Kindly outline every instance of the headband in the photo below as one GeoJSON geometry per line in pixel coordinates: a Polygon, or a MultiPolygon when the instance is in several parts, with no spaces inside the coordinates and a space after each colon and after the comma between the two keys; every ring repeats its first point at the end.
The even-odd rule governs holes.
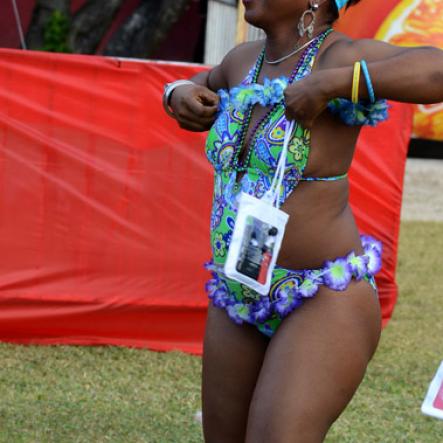
{"type": "Polygon", "coordinates": [[[337,6],[338,10],[340,10],[345,7],[349,0],[335,0],[335,2],[337,6]]]}

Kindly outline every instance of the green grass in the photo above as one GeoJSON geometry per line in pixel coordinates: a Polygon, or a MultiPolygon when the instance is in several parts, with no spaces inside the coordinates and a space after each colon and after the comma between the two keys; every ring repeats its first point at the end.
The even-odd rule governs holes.
{"type": "Polygon", "coordinates": [[[1,367],[0,372],[0,442],[55,442],[59,443],[76,442],[199,442],[200,426],[192,420],[193,413],[200,407],[199,378],[201,359],[176,352],[167,354],[113,347],[23,347],[3,344],[0,348],[1,367]]]}
{"type": "Polygon", "coordinates": [[[443,422],[421,415],[420,408],[430,382],[443,356],[443,258],[443,223],[404,222],[401,230],[398,275],[400,294],[393,318],[383,333],[379,348],[370,365],[365,379],[350,405],[332,429],[327,440],[328,443],[362,442],[367,443],[443,443],[443,422]]]}
{"type": "MultiPolygon", "coordinates": [[[[29,347],[0,344],[0,443],[31,442],[54,442],[58,443],[81,442],[96,443],[100,442],[197,443],[202,441],[200,425],[193,420],[193,415],[200,407],[200,358],[177,353],[161,353],[113,347],[29,347]]],[[[334,426],[327,439],[327,443],[400,443],[443,443],[443,422],[422,415],[420,409],[427,387],[439,363],[443,358],[443,302],[443,267],[440,255],[443,250],[443,224],[409,222],[402,225],[398,278],[401,292],[393,319],[383,334],[380,346],[368,370],[367,376],[351,404],[334,426]]]]}

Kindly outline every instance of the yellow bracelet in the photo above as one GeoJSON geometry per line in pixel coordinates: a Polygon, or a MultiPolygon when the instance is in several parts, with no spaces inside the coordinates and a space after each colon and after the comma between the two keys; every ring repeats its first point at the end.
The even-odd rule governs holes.
{"type": "Polygon", "coordinates": [[[354,65],[353,77],[352,92],[352,103],[357,104],[359,100],[359,87],[360,81],[361,67],[361,63],[357,61],[354,65]]]}

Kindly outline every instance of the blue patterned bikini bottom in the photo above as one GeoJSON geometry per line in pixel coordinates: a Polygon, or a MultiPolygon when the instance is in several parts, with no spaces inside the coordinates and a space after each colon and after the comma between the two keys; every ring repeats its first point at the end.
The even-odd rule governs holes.
{"type": "Polygon", "coordinates": [[[382,244],[370,236],[360,236],[364,252],[361,256],[352,252],[346,256],[329,261],[325,261],[323,266],[317,269],[291,270],[276,266],[273,272],[270,293],[264,296],[259,294],[248,287],[226,277],[223,272],[223,266],[209,262],[204,265],[213,275],[206,285],[208,296],[216,307],[225,309],[232,320],[238,324],[245,322],[256,326],[260,332],[271,337],[287,315],[303,304],[304,300],[314,297],[322,285],[337,291],[345,291],[353,278],[357,281],[365,280],[372,286],[377,296],[377,288],[374,276],[381,268],[382,244]]]}

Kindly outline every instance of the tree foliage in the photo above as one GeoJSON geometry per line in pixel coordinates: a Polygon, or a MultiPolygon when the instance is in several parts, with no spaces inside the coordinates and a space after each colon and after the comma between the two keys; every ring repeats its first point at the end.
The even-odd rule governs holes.
{"type": "Polygon", "coordinates": [[[43,50],[53,52],[71,52],[67,42],[69,30],[69,21],[66,15],[58,10],[54,10],[47,23],[44,24],[43,31],[43,50]]]}
{"type": "MultiPolygon", "coordinates": [[[[122,7],[124,0],[87,0],[79,10],[71,14],[71,0],[36,0],[30,25],[26,37],[27,46],[31,49],[88,54],[94,54],[111,26],[116,15],[122,7]]],[[[178,20],[189,4],[191,0],[140,0],[139,4],[134,11],[126,20],[119,29],[114,32],[103,52],[107,55],[144,58],[150,57],[165,38],[174,23],[178,20]]]]}

